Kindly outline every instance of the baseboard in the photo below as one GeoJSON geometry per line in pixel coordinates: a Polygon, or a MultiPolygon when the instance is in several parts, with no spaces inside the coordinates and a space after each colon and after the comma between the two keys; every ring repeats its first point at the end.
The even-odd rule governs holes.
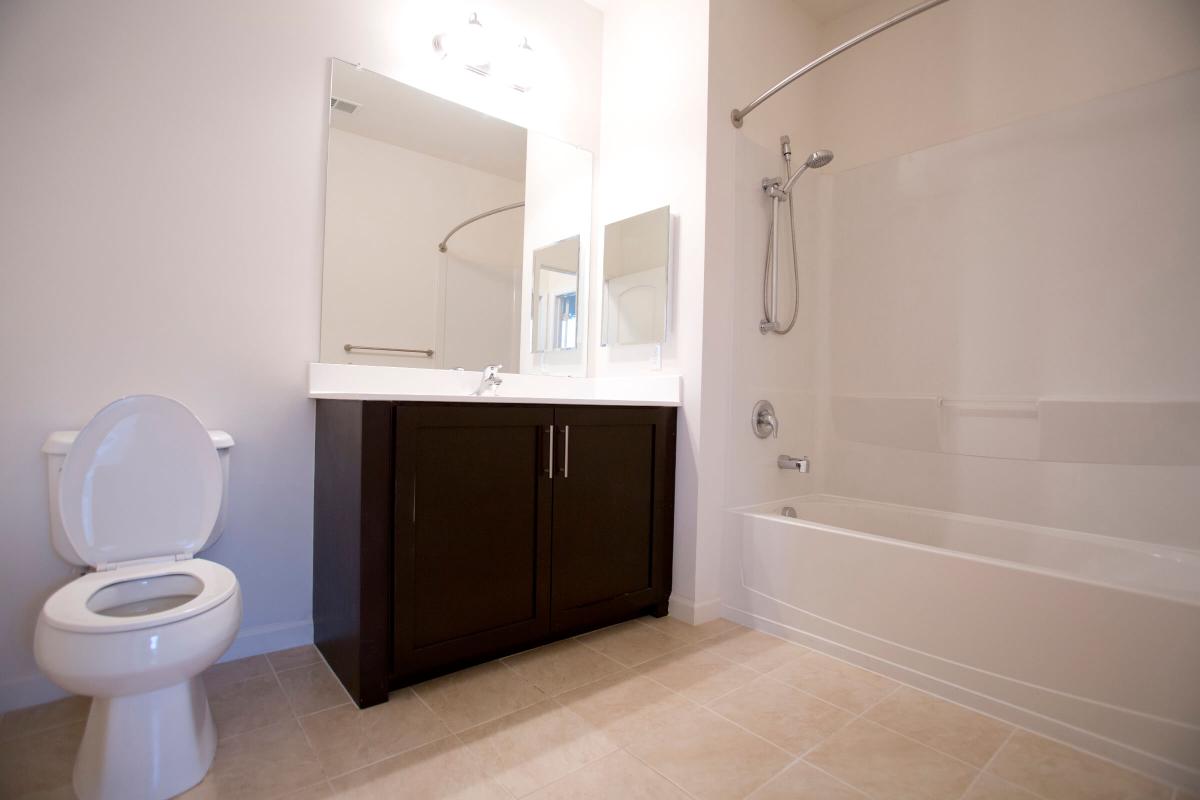
{"type": "MultiPolygon", "coordinates": [[[[313,639],[313,625],[311,620],[298,621],[263,625],[241,629],[233,643],[220,660],[222,662],[312,643],[313,639]]],[[[0,681],[0,713],[52,701],[64,697],[68,694],[39,672],[0,681]]]]}
{"type": "Polygon", "coordinates": [[[669,615],[693,625],[703,624],[721,617],[722,606],[720,598],[699,602],[681,596],[677,594],[672,594],[669,599],[669,615]]]}

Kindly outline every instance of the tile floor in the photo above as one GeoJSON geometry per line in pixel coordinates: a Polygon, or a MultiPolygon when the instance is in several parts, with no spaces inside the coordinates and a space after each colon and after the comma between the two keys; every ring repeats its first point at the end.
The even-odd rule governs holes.
{"type": "MultiPolygon", "coordinates": [[[[566,640],[394,692],[388,703],[363,711],[353,706],[314,648],[303,647],[216,665],[204,675],[220,739],[214,766],[205,781],[182,796],[188,800],[449,798],[630,799],[816,798],[826,800],[1198,800],[1141,775],[821,654],[721,620],[693,628],[674,620],[645,618],[566,640]]],[[[0,799],[69,800],[71,763],[88,710],[86,699],[72,698],[0,717],[0,799]]]]}

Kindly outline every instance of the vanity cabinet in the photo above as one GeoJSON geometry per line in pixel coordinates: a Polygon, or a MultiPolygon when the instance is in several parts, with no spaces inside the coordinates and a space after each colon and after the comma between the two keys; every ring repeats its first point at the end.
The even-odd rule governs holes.
{"type": "Polygon", "coordinates": [[[314,572],[314,640],[360,707],[386,701],[389,689],[532,646],[647,613],[665,615],[670,588],[676,413],[675,408],[317,400],[314,572]]]}

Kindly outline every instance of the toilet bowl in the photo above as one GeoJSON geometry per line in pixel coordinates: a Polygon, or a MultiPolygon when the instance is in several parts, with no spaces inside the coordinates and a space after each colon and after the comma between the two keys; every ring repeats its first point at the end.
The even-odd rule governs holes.
{"type": "Polygon", "coordinates": [[[157,800],[179,794],[203,779],[215,753],[216,733],[200,673],[216,661],[232,643],[241,620],[241,594],[235,574],[221,564],[194,557],[221,535],[232,438],[220,432],[209,433],[186,407],[168,398],[144,395],[121,399],[102,409],[82,431],[53,433],[42,449],[49,455],[52,542],[61,556],[72,563],[95,568],[55,592],[43,605],[35,630],[34,653],[39,666],[59,687],[94,699],[75,765],[73,783],[79,800],[157,800]]]}

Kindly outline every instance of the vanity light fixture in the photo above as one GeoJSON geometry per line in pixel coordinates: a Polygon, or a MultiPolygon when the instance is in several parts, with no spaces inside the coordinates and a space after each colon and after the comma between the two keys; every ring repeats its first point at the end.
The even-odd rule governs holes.
{"type": "Polygon", "coordinates": [[[443,57],[481,76],[496,76],[517,91],[526,92],[532,87],[536,65],[536,54],[524,36],[515,47],[506,44],[500,46],[497,36],[483,25],[474,11],[467,22],[453,30],[435,35],[433,42],[434,50],[443,57]]]}
{"type": "Polygon", "coordinates": [[[466,23],[451,31],[439,34],[434,37],[434,49],[445,58],[449,58],[475,73],[488,76],[492,57],[492,41],[478,17],[477,13],[472,13],[470,18],[466,23]]]}

